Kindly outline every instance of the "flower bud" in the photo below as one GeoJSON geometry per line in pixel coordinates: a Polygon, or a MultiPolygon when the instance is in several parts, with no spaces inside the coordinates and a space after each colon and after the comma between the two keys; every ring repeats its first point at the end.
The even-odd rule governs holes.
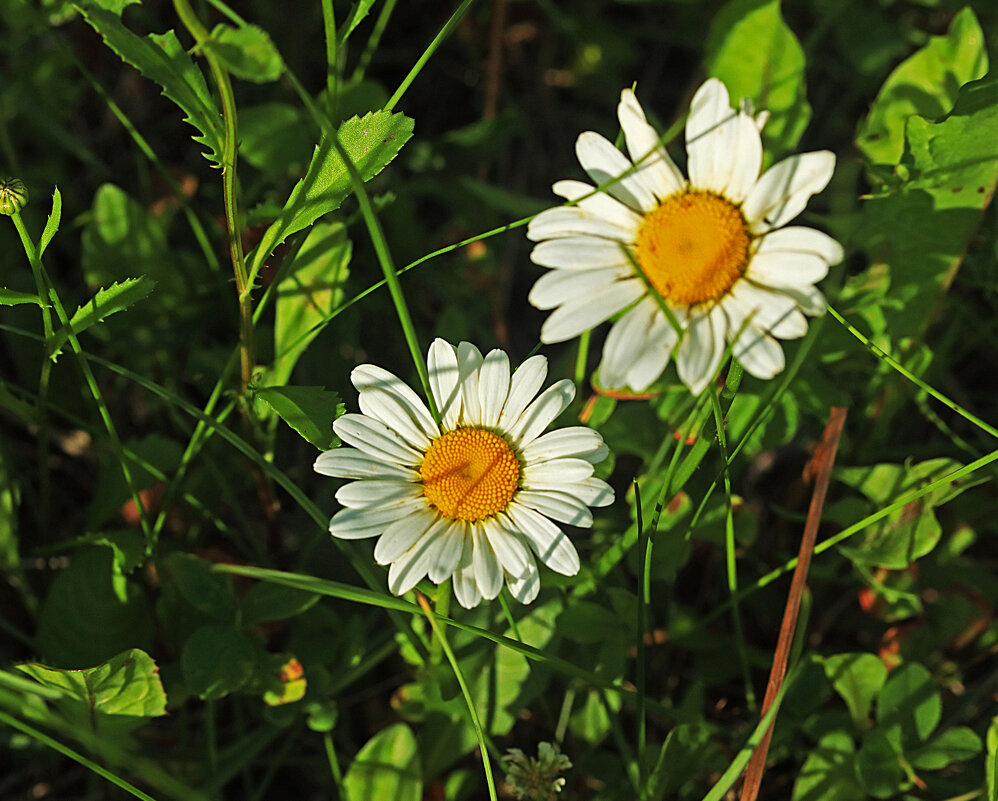
{"type": "Polygon", "coordinates": [[[0,179],[0,214],[10,216],[21,211],[28,204],[29,194],[26,185],[20,179],[14,178],[0,179]]]}

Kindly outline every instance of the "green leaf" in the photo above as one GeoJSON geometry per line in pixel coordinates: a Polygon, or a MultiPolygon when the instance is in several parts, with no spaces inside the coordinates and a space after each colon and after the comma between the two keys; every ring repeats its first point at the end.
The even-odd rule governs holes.
{"type": "Polygon", "coordinates": [[[280,56],[269,36],[264,30],[254,25],[248,25],[238,28],[225,24],[218,24],[211,33],[210,38],[203,43],[203,47],[217,57],[227,71],[239,78],[259,83],[264,83],[276,80],[281,76],[284,67],[280,56]]]}
{"type": "Polygon", "coordinates": [[[332,429],[332,423],[344,410],[338,394],[320,387],[310,386],[287,386],[285,387],[267,387],[256,390],[256,395],[266,403],[291,427],[309,442],[321,450],[327,450],[339,443],[332,429]]]}
{"type": "Polygon", "coordinates": [[[137,69],[146,77],[160,86],[165,96],[178,105],[185,115],[185,120],[198,130],[199,135],[193,137],[195,141],[207,148],[206,157],[217,164],[221,163],[221,146],[223,137],[221,115],[209,92],[203,75],[180,44],[172,30],[162,35],[153,34],[143,37],[138,36],[123,25],[117,15],[91,5],[81,5],[81,12],[87,21],[103,38],[107,46],[124,61],[137,69]]]}
{"type": "Polygon", "coordinates": [[[851,737],[843,732],[832,732],[822,737],[817,746],[810,752],[801,769],[793,786],[792,801],[854,801],[865,797],[863,789],[857,782],[854,767],[855,747],[851,737]]]}
{"type": "Polygon", "coordinates": [[[913,768],[935,770],[942,769],[955,762],[967,761],[977,756],[982,750],[981,738],[972,730],[966,727],[955,727],[946,730],[927,744],[907,754],[907,758],[913,768]]]}
{"type": "Polygon", "coordinates": [[[988,729],[986,736],[986,784],[985,788],[987,801],[998,801],[998,717],[994,717],[988,729]]]}
{"type": "MultiPolygon", "coordinates": [[[[894,569],[902,569],[933,550],[941,537],[942,529],[934,513],[935,508],[952,499],[971,486],[973,482],[953,481],[892,513],[840,547],[840,551],[853,561],[894,569]]],[[[900,494],[929,484],[958,469],[960,464],[946,457],[926,461],[913,466],[881,464],[866,468],[848,468],[837,471],[836,475],[841,481],[858,489],[878,506],[886,505],[900,494]]]]}
{"type": "Polygon", "coordinates": [[[20,488],[18,478],[5,441],[0,440],[0,572],[6,575],[11,586],[17,586],[25,582],[21,568],[18,537],[18,510],[20,506],[20,488]]]}
{"type": "Polygon", "coordinates": [[[206,625],[196,630],[184,645],[181,657],[181,666],[185,685],[188,691],[203,699],[218,699],[238,690],[246,684],[252,676],[256,662],[256,651],[250,640],[230,626],[206,625]]]}
{"type": "Polygon", "coordinates": [[[118,590],[113,586],[112,554],[109,548],[100,547],[87,549],[73,554],[68,567],[58,573],[45,598],[40,612],[36,645],[46,662],[69,668],[87,668],[96,665],[129,648],[150,649],[153,643],[153,620],[147,600],[137,584],[121,576],[118,590]]]}
{"type": "Polygon", "coordinates": [[[988,68],[988,56],[984,44],[984,35],[972,8],[966,7],[955,15],[946,35],[930,37],[928,43],[896,67],[883,84],[857,137],[857,144],[873,163],[897,164],[904,151],[906,121],[913,115],[937,119],[951,110],[956,99],[958,89],[965,84],[984,76],[988,68]]]}
{"type": "Polygon", "coordinates": [[[811,109],[806,99],[804,52],[797,38],[782,19],[779,0],[731,0],[715,16],[707,42],[706,66],[708,74],[725,82],[734,103],[746,96],[754,101],[756,109],[769,111],[770,116],[763,133],[764,144],[769,152],[785,153],[795,148],[810,118],[811,109]]]}
{"type": "Polygon", "coordinates": [[[344,43],[353,31],[368,14],[376,0],[356,0],[347,19],[341,26],[337,34],[340,44],[344,43]]]}
{"type": "Polygon", "coordinates": [[[400,723],[387,727],[373,737],[361,748],[344,777],[344,787],[349,801],[362,801],[378,799],[391,799],[395,801],[419,801],[422,797],[422,783],[420,761],[416,740],[408,726],[400,723]]]}
{"type": "Polygon", "coordinates": [[[286,103],[271,102],[240,108],[239,115],[240,158],[269,175],[282,177],[301,174],[307,165],[314,140],[314,124],[296,107],[286,103]]]}
{"type": "Polygon", "coordinates": [[[876,798],[891,798],[898,792],[904,776],[898,755],[885,735],[881,732],[875,730],[865,737],[856,756],[855,767],[857,777],[868,794],[876,798]]]}
{"type": "MultiPolygon", "coordinates": [[[[352,191],[352,183],[346,167],[333,145],[323,136],[313,155],[306,176],[296,185],[278,218],[268,228],[251,258],[252,272],[256,272],[272,251],[289,236],[309,226],[323,215],[336,209],[352,191]]],[[[412,136],[414,121],[402,114],[378,111],[369,113],[362,117],[354,117],[341,124],[337,133],[341,144],[365,182],[371,179],[393,160],[403,146],[412,136]]]]}
{"type": "Polygon", "coordinates": [[[320,595],[272,583],[260,582],[252,585],[243,599],[241,607],[241,621],[243,626],[247,627],[260,622],[285,619],[293,617],[313,606],[319,599],[320,595]]]}
{"type": "Polygon", "coordinates": [[[10,306],[24,304],[35,304],[40,307],[44,307],[44,303],[38,295],[34,294],[21,292],[0,287],[0,305],[5,306],[10,306]]]}
{"type": "Polygon", "coordinates": [[[228,576],[211,571],[211,562],[187,553],[174,552],[161,561],[163,569],[185,600],[202,613],[215,620],[227,622],[235,620],[237,604],[232,581],[228,576]]]}
{"type": "MultiPolygon", "coordinates": [[[[75,311],[70,320],[72,331],[77,335],[110,316],[125,309],[148,296],[155,287],[155,281],[145,277],[129,279],[98,291],[94,297],[75,311]]],[[[69,334],[65,326],[53,333],[49,346],[53,360],[61,353],[61,349],[69,339],[69,334]]]]}
{"type": "Polygon", "coordinates": [[[877,701],[877,724],[897,753],[925,742],[939,723],[942,707],[940,695],[930,673],[918,663],[908,663],[902,665],[893,672],[881,691],[877,701]]]}
{"type": "Polygon", "coordinates": [[[62,203],[61,194],[57,186],[53,191],[52,210],[47,218],[46,223],[39,241],[38,258],[41,259],[45,251],[58,231],[61,220],[62,203]]]}
{"type": "Polygon", "coordinates": [[[18,664],[17,668],[43,685],[63,692],[63,701],[73,701],[85,705],[89,713],[97,716],[114,715],[148,718],[166,714],[166,697],[159,675],[158,668],[152,658],[141,649],[130,649],[95,667],[79,670],[58,669],[39,664],[18,664]]]}
{"type": "Polygon", "coordinates": [[[279,283],[277,290],[274,333],[274,363],[265,376],[265,382],[270,385],[282,386],[287,383],[295,365],[308,346],[321,330],[321,324],[327,321],[343,301],[345,283],[348,277],[352,246],[343,224],[316,223],[309,232],[291,267],[290,274],[279,283]]]}
{"type": "Polygon", "coordinates": [[[887,678],[887,671],[882,661],[872,654],[860,653],[837,654],[822,660],[825,673],[835,689],[847,704],[852,718],[857,727],[862,729],[868,719],[873,699],[882,688],[887,678]]]}

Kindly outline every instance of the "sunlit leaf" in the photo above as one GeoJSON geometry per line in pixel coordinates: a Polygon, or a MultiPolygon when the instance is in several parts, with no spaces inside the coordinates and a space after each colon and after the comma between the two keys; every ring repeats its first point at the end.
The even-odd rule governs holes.
{"type": "Polygon", "coordinates": [[[873,700],[886,681],[887,671],[882,661],[872,654],[858,653],[833,655],[822,660],[825,672],[832,685],[849,707],[850,713],[858,728],[862,728],[868,718],[873,700]]]}
{"type": "MultiPolygon", "coordinates": [[[[76,310],[70,319],[70,325],[74,334],[78,335],[110,316],[126,309],[135,303],[147,297],[155,287],[155,281],[145,277],[138,277],[113,284],[98,291],[96,295],[76,310]]],[[[54,331],[50,346],[52,358],[56,358],[69,338],[69,332],[64,327],[54,331]]]]}
{"type": "Polygon", "coordinates": [[[238,78],[259,83],[271,82],[278,79],[283,71],[283,62],[268,34],[258,26],[248,25],[238,28],[219,23],[212,31],[209,39],[202,44],[204,48],[215,55],[226,69],[238,78]]]}
{"type": "Polygon", "coordinates": [[[256,390],[256,396],[266,403],[291,427],[309,442],[322,451],[334,447],[338,440],[332,430],[332,423],[344,410],[338,394],[320,387],[300,386],[287,386],[285,387],[267,387],[256,390]]]}
{"type": "Polygon", "coordinates": [[[395,724],[381,731],[365,743],[358,753],[344,777],[344,787],[350,799],[392,799],[396,801],[419,801],[422,797],[422,784],[420,760],[415,738],[406,724],[395,724]]]}

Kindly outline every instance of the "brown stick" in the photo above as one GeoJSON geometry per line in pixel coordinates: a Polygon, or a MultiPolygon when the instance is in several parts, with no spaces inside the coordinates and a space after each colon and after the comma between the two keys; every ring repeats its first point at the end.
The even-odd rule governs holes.
{"type": "MultiPolygon", "coordinates": [[[[834,462],[847,411],[844,407],[833,407],[822,438],[804,472],[805,478],[814,477],[814,487],[793,577],[786,605],[760,716],[765,715],[779,691],[785,677],[789,653],[797,622],[801,597],[803,592],[834,462]]],[[[740,801],[756,801],[760,787],[775,720],[754,752],[747,767],[740,801]]]]}

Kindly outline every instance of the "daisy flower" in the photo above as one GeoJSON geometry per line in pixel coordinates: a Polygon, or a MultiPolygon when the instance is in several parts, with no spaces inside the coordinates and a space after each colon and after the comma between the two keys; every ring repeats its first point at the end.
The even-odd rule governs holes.
{"type": "Polygon", "coordinates": [[[581,565],[576,549],[557,523],[586,527],[593,525],[589,506],[606,506],[614,500],[611,487],[593,476],[594,466],[609,453],[599,433],[581,425],[544,433],[545,429],[574,400],[574,384],[566,378],[539,392],[548,372],[545,356],[530,357],[512,375],[507,354],[497,349],[485,355],[466,341],[456,346],[437,338],[428,351],[429,384],[442,420],[439,426],[415,392],[394,374],[371,364],[359,365],[351,374],[362,414],[344,414],[334,422],[334,431],[347,446],[319,454],[314,469],[321,474],[353,480],[338,489],[336,498],[343,507],[330,521],[331,535],[345,539],[378,537],[373,556],[380,565],[389,565],[388,587],[397,596],[409,591],[425,576],[438,584],[451,577],[458,602],[467,609],[498,595],[505,581],[516,600],[529,604],[539,592],[538,560],[562,575],[574,575],[581,565]]]}
{"type": "Polygon", "coordinates": [[[795,154],[760,174],[763,156],[760,132],[765,116],[754,117],[745,109],[733,110],[724,84],[709,78],[694,95],[685,128],[689,178],[684,177],[668,155],[631,90],[623,90],[617,111],[630,159],[597,132],[584,132],[577,139],[576,152],[581,165],[599,188],[573,179],[555,182],[553,192],[577,204],[549,209],[531,220],[527,236],[536,243],[530,259],[550,270],[533,286],[528,300],[542,310],[554,309],[542,326],[541,341],[548,344],[570,339],[623,311],[607,334],[598,376],[602,387],[644,390],[661,375],[677,345],[677,374],[693,393],[700,393],[717,373],[728,342],[744,369],[758,378],[772,378],[786,365],[779,339],[801,338],[808,330],[805,316],[824,312],[825,300],[815,285],[843,255],[839,243],[811,227],[786,226],[830,180],[836,159],[830,151],[795,154]],[[681,336],[661,308],[666,305],[682,331],[681,336]]]}

